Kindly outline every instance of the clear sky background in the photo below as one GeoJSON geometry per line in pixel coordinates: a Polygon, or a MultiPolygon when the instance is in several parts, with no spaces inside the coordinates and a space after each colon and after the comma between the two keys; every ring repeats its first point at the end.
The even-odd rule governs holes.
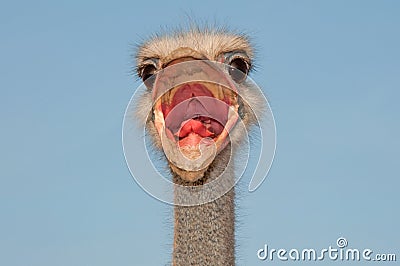
{"type": "MultiPolygon", "coordinates": [[[[400,261],[399,163],[400,137],[400,1],[394,1],[220,1],[173,2],[167,1],[118,2],[88,1],[71,1],[63,3],[54,1],[2,1],[0,5],[0,163],[0,266],[166,265],[170,260],[172,235],[172,208],[143,192],[130,175],[124,160],[121,141],[121,127],[125,107],[139,82],[131,74],[133,45],[165,26],[174,27],[187,21],[187,16],[219,23],[248,32],[257,48],[258,71],[251,76],[266,91],[276,119],[277,131],[277,149],[274,164],[267,179],[255,193],[249,193],[242,186],[238,207],[238,265],[270,265],[257,259],[256,252],[266,244],[273,248],[326,248],[342,236],[347,238],[350,247],[385,253],[396,253],[400,261]]],[[[336,265],[340,263],[326,261],[323,265],[336,265]]],[[[377,263],[377,265],[396,265],[396,263],[377,263]]],[[[346,265],[364,265],[359,262],[346,265]]]]}

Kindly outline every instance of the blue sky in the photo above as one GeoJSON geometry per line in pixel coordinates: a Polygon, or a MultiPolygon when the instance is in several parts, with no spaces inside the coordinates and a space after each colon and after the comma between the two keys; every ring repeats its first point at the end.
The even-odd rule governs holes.
{"type": "MultiPolygon", "coordinates": [[[[400,3],[396,1],[273,1],[236,3],[232,2],[204,1],[190,4],[186,2],[110,2],[94,1],[59,3],[52,1],[2,2],[0,10],[0,114],[2,126],[0,132],[0,265],[38,265],[42,266],[87,265],[164,265],[170,260],[172,233],[172,208],[145,194],[133,180],[125,164],[121,142],[121,127],[125,108],[139,82],[132,75],[134,44],[165,27],[174,27],[187,21],[187,17],[214,22],[247,32],[257,48],[257,71],[251,75],[268,96],[276,120],[277,132],[277,147],[275,161],[267,179],[255,193],[248,193],[245,186],[239,188],[238,211],[238,265],[265,265],[269,263],[257,259],[256,252],[266,244],[274,248],[324,248],[334,244],[338,237],[345,236],[352,248],[369,248],[381,253],[399,253],[400,240],[399,190],[400,126],[399,122],[400,74],[400,3]]],[[[326,261],[325,266],[340,263],[326,261]]],[[[396,263],[376,263],[380,265],[392,265],[396,263]]]]}

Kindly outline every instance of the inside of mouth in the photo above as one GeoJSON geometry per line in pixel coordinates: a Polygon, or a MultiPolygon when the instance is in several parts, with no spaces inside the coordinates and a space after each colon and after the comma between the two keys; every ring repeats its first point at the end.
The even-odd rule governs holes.
{"type": "Polygon", "coordinates": [[[196,83],[187,83],[176,87],[165,93],[160,100],[161,104],[159,105],[165,121],[165,130],[168,137],[178,143],[179,147],[186,146],[197,146],[203,138],[213,139],[215,142],[223,132],[229,119],[229,110],[230,106],[236,105],[237,99],[236,93],[229,89],[222,87],[218,84],[194,82],[196,83]]]}

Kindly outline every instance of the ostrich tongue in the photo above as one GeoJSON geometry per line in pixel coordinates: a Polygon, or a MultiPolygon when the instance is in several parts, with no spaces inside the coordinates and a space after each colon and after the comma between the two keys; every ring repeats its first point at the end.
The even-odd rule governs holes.
{"type": "Polygon", "coordinates": [[[200,96],[196,97],[192,97],[182,101],[171,109],[168,113],[165,122],[166,127],[170,130],[173,135],[180,138],[184,138],[194,133],[201,137],[215,137],[221,134],[228,119],[229,106],[222,101],[212,97],[206,96],[200,96]]]}

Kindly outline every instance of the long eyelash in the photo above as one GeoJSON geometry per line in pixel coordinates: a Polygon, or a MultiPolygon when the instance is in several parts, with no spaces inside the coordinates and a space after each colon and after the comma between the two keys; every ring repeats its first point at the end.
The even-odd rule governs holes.
{"type": "Polygon", "coordinates": [[[144,58],[142,62],[138,65],[136,69],[137,73],[137,75],[141,78],[142,78],[143,72],[146,66],[151,65],[158,69],[157,65],[158,63],[159,58],[144,58]]]}

